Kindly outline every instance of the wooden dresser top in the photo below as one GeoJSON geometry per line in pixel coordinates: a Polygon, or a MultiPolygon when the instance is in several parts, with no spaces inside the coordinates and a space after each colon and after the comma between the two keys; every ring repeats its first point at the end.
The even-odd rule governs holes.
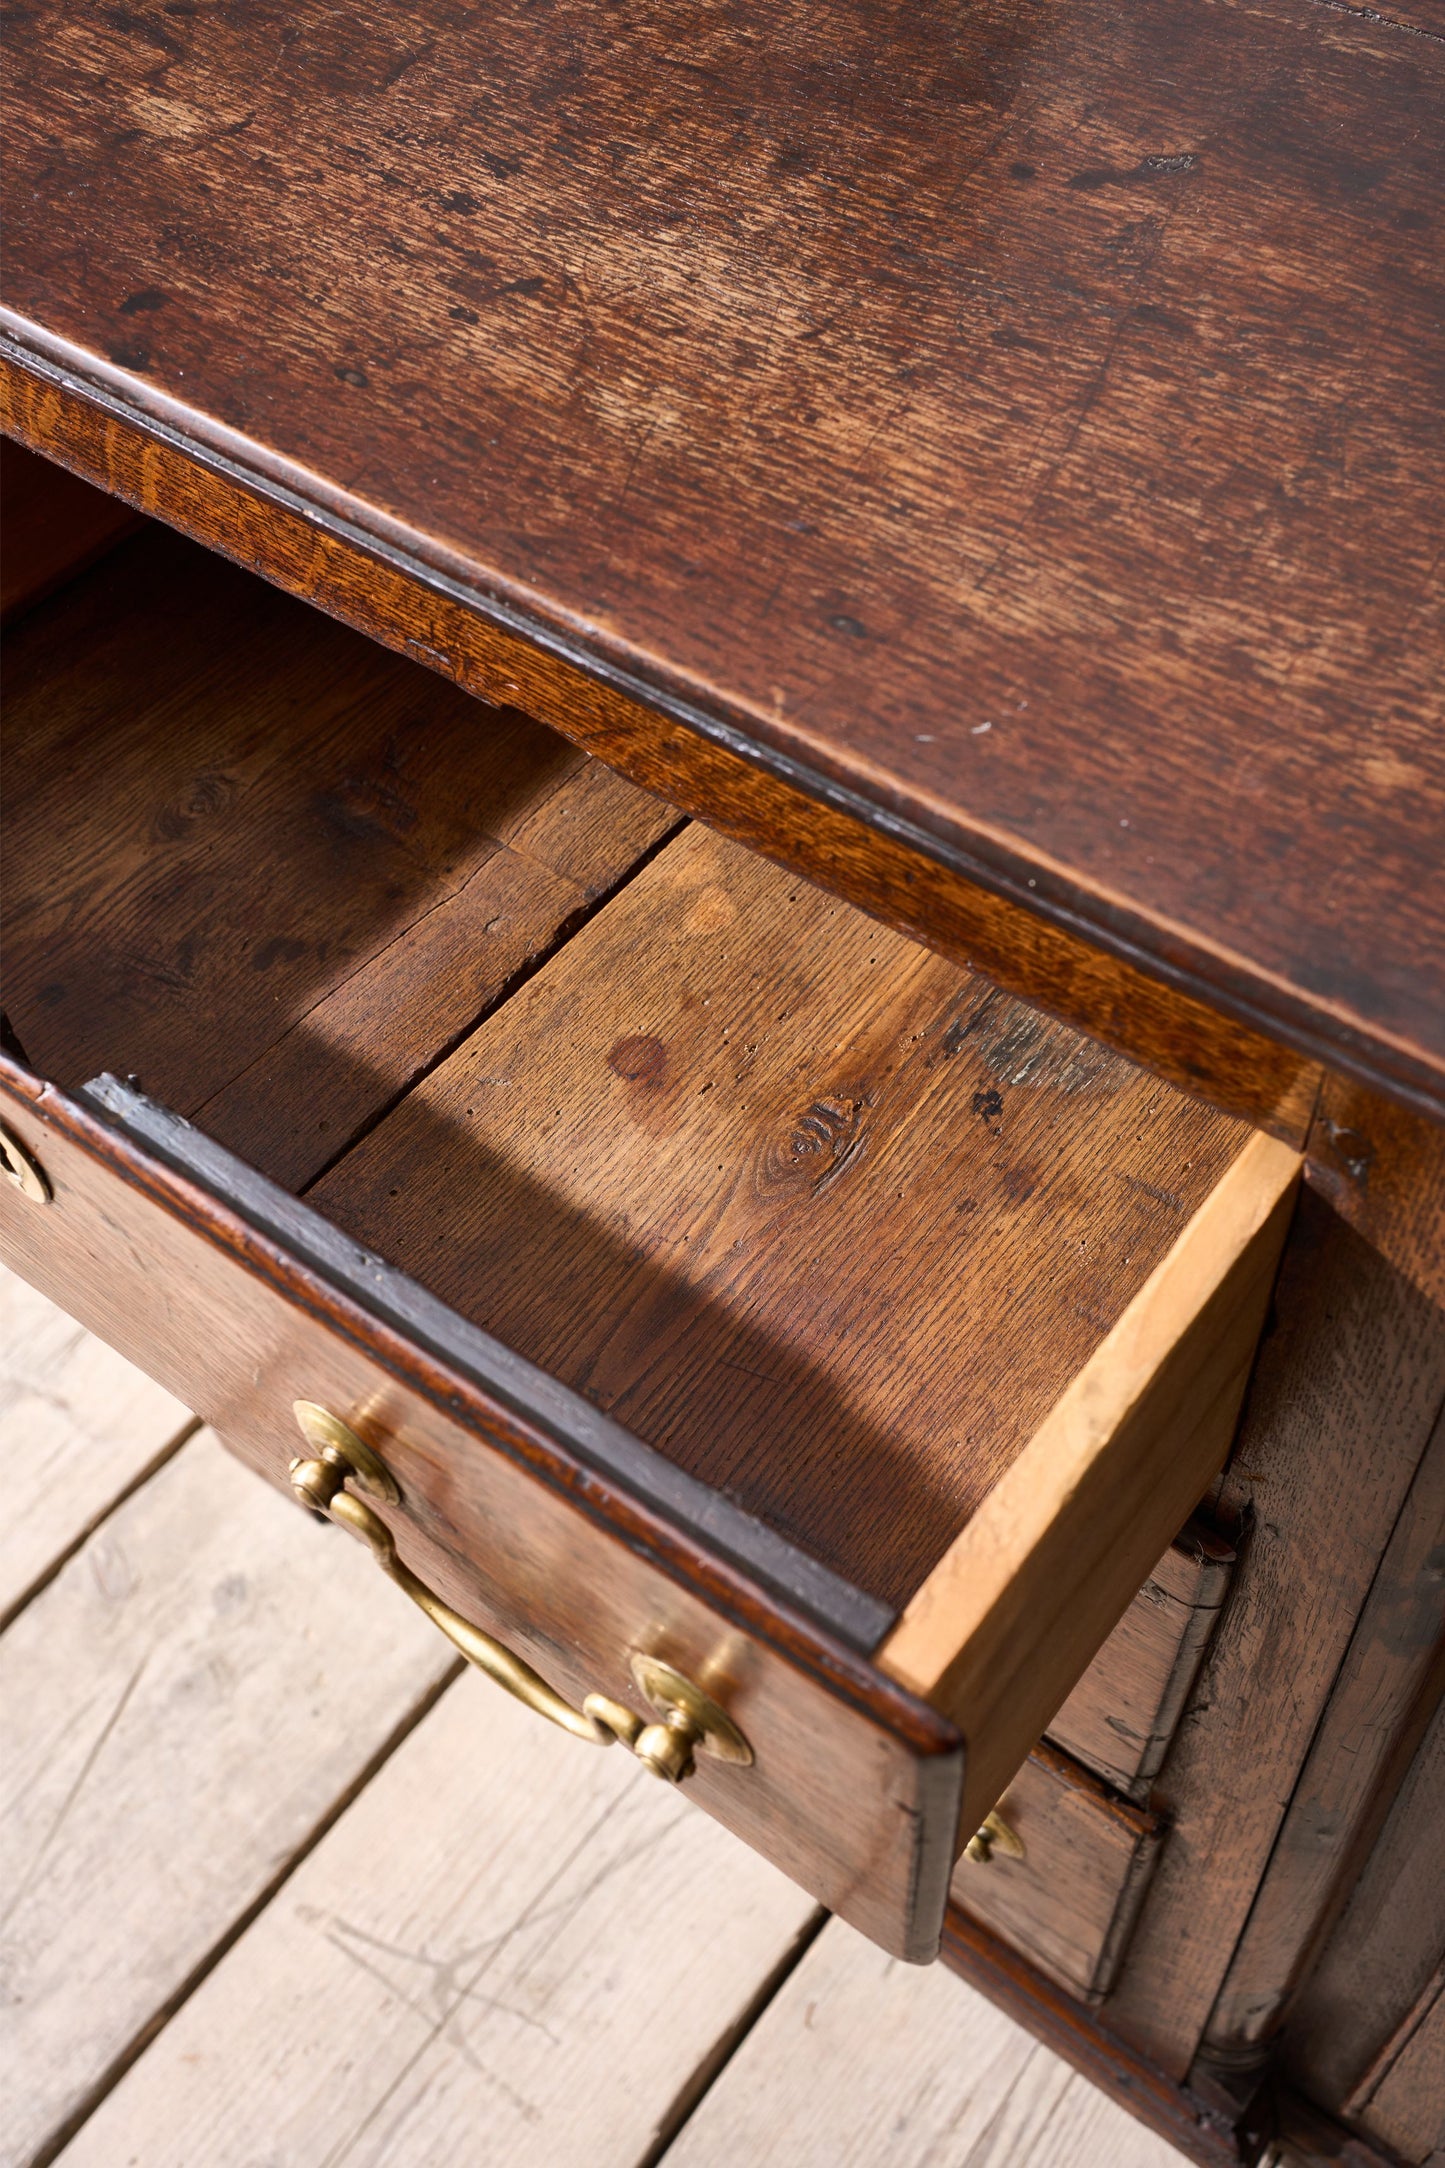
{"type": "Polygon", "coordinates": [[[664,728],[714,739],[1119,958],[1421,1108],[1445,1102],[1445,768],[1436,562],[1441,540],[1445,36],[1413,0],[1397,22],[1329,0],[1135,0],[1102,8],[1077,0],[616,5],[616,0],[377,0],[67,6],[34,0],[10,34],[7,303],[13,348],[361,535],[366,545],[641,692],[664,728]]]}

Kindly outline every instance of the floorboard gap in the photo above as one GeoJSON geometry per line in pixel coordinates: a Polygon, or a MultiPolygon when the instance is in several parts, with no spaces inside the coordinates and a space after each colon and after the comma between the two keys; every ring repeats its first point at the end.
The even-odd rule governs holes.
{"type": "Polygon", "coordinates": [[[233,1920],[226,1931],[100,2075],[83,2098],[31,2156],[25,2168],[49,2168],[109,2094],[191,1996],[265,1910],[384,1765],[467,1668],[464,1658],[459,1660],[416,1702],[346,1787],[335,1798],[280,1869],[233,1920]]]}
{"type": "Polygon", "coordinates": [[[0,1614],[0,1635],[4,1632],[51,1583],[100,1528],[171,1460],[204,1427],[199,1419],[192,1417],[180,1427],[128,1481],[72,1535],[35,1578],[0,1614]]]}
{"type": "Polygon", "coordinates": [[[658,2168],[706,2094],[719,2079],[759,2019],[805,1957],[832,1916],[820,1907],[807,1921],[732,2025],[724,2032],[684,2084],[660,2120],[655,2137],[636,2168],[658,2168]]]}

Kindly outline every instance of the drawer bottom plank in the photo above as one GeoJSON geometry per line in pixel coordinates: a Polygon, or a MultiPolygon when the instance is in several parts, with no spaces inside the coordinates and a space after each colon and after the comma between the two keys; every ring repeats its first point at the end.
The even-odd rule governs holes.
{"type": "Polygon", "coordinates": [[[31,1063],[72,1088],[105,1069],[141,1075],[149,1090],[280,1183],[302,1187],[630,871],[682,818],[514,709],[488,707],[174,536],[147,525],[100,570],[20,626],[7,644],[6,1008],[31,1063]],[[74,788],[101,757],[105,788],[74,788]]]}
{"type": "MultiPolygon", "coordinates": [[[[313,1201],[348,1234],[402,1264],[440,1298],[626,1423],[639,1436],[893,1609],[908,1603],[1144,1286],[1260,1140],[785,874],[694,826],[677,839],[324,1178],[313,1201]]],[[[1181,1502],[1097,1624],[1091,1655],[1216,1472],[1217,1460],[1181,1502]]],[[[1074,1681],[1034,1710],[1004,1781],[1074,1681]]]]}

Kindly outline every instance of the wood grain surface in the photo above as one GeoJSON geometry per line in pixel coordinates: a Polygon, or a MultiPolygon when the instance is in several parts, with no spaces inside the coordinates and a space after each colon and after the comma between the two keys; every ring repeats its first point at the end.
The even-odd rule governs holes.
{"type": "Polygon", "coordinates": [[[789,2168],[916,2168],[920,2162],[967,2161],[970,2168],[1081,2168],[1101,2156],[1117,2168],[1179,2168],[1174,2149],[1091,2088],[1054,2055],[1023,2038],[990,2004],[938,1970],[903,1976],[878,1952],[835,1923],[814,1944],[690,2120],[668,2155],[669,2168],[715,2168],[722,2162],[786,2161],[789,2168]],[[817,2090],[804,2102],[790,2078],[804,2056],[817,2074],[817,2090]]]}
{"type": "Polygon", "coordinates": [[[1438,1707],[1372,1853],[1320,1959],[1296,1997],[1281,2044],[1282,2059],[1297,2083],[1336,2114],[1366,2086],[1372,2069],[1388,2061],[1389,2044],[1408,2032],[1411,2013],[1421,2006],[1445,1957],[1445,1879],[1439,1871],[1440,1832],[1445,1803],[1445,1706],[1438,1707]]]}
{"type": "Polygon", "coordinates": [[[427,0],[393,0],[363,25],[329,0],[287,13],[78,18],[52,0],[29,12],[12,54],[8,296],[18,336],[189,446],[207,445],[413,570],[637,686],[669,729],[725,738],[879,833],[902,822],[919,851],[1334,1064],[1438,1109],[1445,1066],[1445,962],[1438,883],[1442,784],[1432,576],[1442,452],[1431,366],[1440,272],[1429,241],[1445,60],[1438,38],[1352,8],[1238,5],[891,10],[876,0],[618,18],[576,1],[454,17],[427,0]]]}
{"type": "Polygon", "coordinates": [[[328,1574],[310,1571],[314,1531],[203,1433],[117,1511],[0,1639],[0,1691],[6,1745],[0,1795],[6,1849],[4,2091],[0,2162],[19,2168],[85,2106],[90,2094],[353,1786],[396,1731],[454,1668],[453,1653],[419,1615],[379,1604],[369,1560],[338,1540],[328,1574]],[[251,1781],[258,1749],[265,1752],[266,1783],[251,1781]]]}
{"type": "Polygon", "coordinates": [[[1334,1075],[1324,1077],[1305,1148],[1309,1181],[1390,1265],[1445,1313],[1445,1128],[1390,1103],[1371,1091],[1334,1075]]]}
{"type": "MultiPolygon", "coordinates": [[[[954,1912],[945,1941],[946,1956],[998,2004],[1127,2107],[1208,2168],[1253,2157],[1263,2133],[1272,2131],[1284,2140],[1285,2161],[1352,2168],[1390,2168],[1383,2152],[1360,2137],[1350,2137],[1298,2096],[1284,2095],[1261,2110],[1242,2154],[1222,2125],[1205,2119],[1186,2089],[1169,2085],[1096,2016],[1062,1993],[985,1929],[954,1912]]],[[[1429,1979],[1395,1999],[1405,1974],[1400,1964],[1381,1973],[1380,1958],[1399,1959],[1409,1946],[1427,1947],[1413,1932],[1428,1915],[1438,1881],[1429,1840],[1430,1818],[1437,1802],[1422,1762],[1418,1784],[1412,1776],[1380,1849],[1379,1874],[1373,1862],[1344,1937],[1343,2014],[1375,2025],[1383,2046],[1374,2056],[1375,2067],[1353,2091],[1352,2111],[1362,2112],[1378,2089],[1382,2108],[1418,2111],[1438,2098],[1438,2080],[1428,2078],[1429,2028],[1420,2022],[1431,2006],[1429,1979]]],[[[325,2012],[311,2009],[305,2031],[316,2048],[300,2067],[307,2097],[291,2082],[276,2086],[248,2071],[240,2079],[236,2057],[216,2043],[227,2027],[186,2027],[183,1999],[194,1992],[194,1976],[183,1989],[182,2017],[164,2022],[157,2041],[143,2049],[137,2077],[125,2081],[123,2106],[113,2121],[102,2106],[102,2131],[113,2142],[123,2133],[121,2159],[147,2163],[175,2142],[174,2105],[188,2100],[187,2129],[205,2126],[207,2105],[186,2081],[192,2062],[204,2063],[222,2095],[233,2080],[242,2083],[242,2096],[231,2103],[236,2122],[249,2128],[248,2117],[261,2117],[273,2129],[298,2113],[308,2127],[333,2127],[350,2093],[346,2036],[332,2046],[323,2024],[325,2012]]],[[[595,2074],[587,2090],[597,2131],[629,2130],[641,2108],[629,2079],[636,2056],[615,2056],[604,2066],[598,2062],[598,2033],[615,2027],[623,2041],[637,1997],[618,1980],[642,1965],[636,1993],[646,1999],[649,1959],[646,1931],[618,1940],[604,1917],[607,1968],[601,1996],[569,2001],[553,1993],[543,1972],[527,1967],[524,1989],[533,1997],[545,1995],[551,2059],[529,2066],[546,2081],[526,2096],[526,2106],[549,2113],[554,2088],[565,2094],[574,2056],[595,2074]]],[[[426,2084],[393,2098],[393,2109],[415,2099],[429,2128],[449,2131],[447,2100],[475,2101],[474,2129],[488,2125],[487,2103],[475,2086],[494,2087],[497,2065],[476,2066],[477,2041],[494,2039],[491,2020],[523,2022],[518,2005],[535,2010],[536,2002],[509,1996],[506,2011],[496,2010],[496,1997],[480,2010],[452,1992],[457,1975],[443,1943],[434,1991],[424,1997],[425,2013],[441,2024],[426,2055],[426,2084]]],[[[213,1605],[214,1561],[202,1550],[202,1571],[192,1571],[196,1547],[188,1535],[186,1518],[171,1516],[170,1541],[146,1552],[147,1578],[157,1586],[170,1579],[186,1584],[170,1626],[157,1622],[173,1641],[178,1633],[200,1647],[212,1647],[233,1628],[233,1616],[213,1605]]],[[[736,2029],[729,2027],[706,2051],[659,2122],[657,2140],[633,2159],[651,2162],[687,2120],[736,2048],[736,2033],[756,2025],[792,1963],[787,1959],[764,1974],[736,2029]]],[[[166,1795],[171,1758],[159,1761],[146,1750],[151,1731],[169,1721],[166,1697],[126,1732],[116,1749],[146,1765],[138,1783],[166,1795]]],[[[875,2039],[894,2023],[889,2006],[910,1992],[910,1974],[883,1970],[870,2003],[853,2006],[852,2029],[857,2038],[875,2039]]],[[[185,1745],[189,1772],[234,1738],[230,1700],[197,1711],[185,1745]]],[[[221,1959],[222,1976],[246,1981],[248,1969],[238,1961],[248,1940],[285,1912],[285,1875],[296,1860],[292,1853],[281,1870],[283,1887],[253,1923],[249,1905],[221,1939],[222,1948],[238,1932],[241,1950],[221,1959]]],[[[971,2024],[949,2057],[949,2078],[962,2095],[992,2060],[981,2027],[971,2024]]],[[[389,1965],[395,1949],[369,1952],[377,1963],[379,2000],[391,2007],[388,2034],[411,2020],[416,2000],[407,2000],[407,1980],[389,1965]]],[[[792,2066],[788,2089],[804,2104],[837,2079],[811,2055],[806,2039],[792,2066]]],[[[319,1592],[333,1570],[354,1567],[357,1555],[343,1543],[323,1537],[307,1578],[319,1592]]],[[[163,1938],[176,1913],[173,1905],[133,1915],[131,1964],[155,1927],[163,1938]]],[[[699,1944],[677,1999],[688,2013],[698,2008],[693,1992],[711,1970],[707,1950],[699,1944]]],[[[1090,2122],[1093,2141],[1083,2157],[1091,2163],[1114,2162],[1117,2151],[1113,2124],[1090,2122]]],[[[1070,2095],[1046,2133],[1051,2147],[1073,2142],[1079,2102],[1070,2095]]],[[[563,1744],[543,1728],[528,1726],[528,1768],[534,1772],[563,1744]],[[533,1759],[531,1744],[541,1744],[542,1756],[533,1759]]],[[[237,1768],[230,1784],[237,1795],[266,1780],[263,1756],[237,1768]]],[[[211,1854],[167,1855],[167,1868],[178,1865],[181,1879],[205,1877],[211,1854]]],[[[362,1906],[373,1893],[384,1901],[390,1882],[373,1876],[356,1879],[362,1906]]],[[[103,2097],[121,2065],[113,2062],[87,2098],[103,2097]]],[[[234,1482],[234,1471],[215,1456],[216,1481],[223,1489],[234,1482]]],[[[29,1450],[29,1434],[23,1431],[12,1441],[12,1464],[29,1450]]],[[[291,1620],[284,1604],[273,1611],[275,1631],[285,1632],[291,1620]]],[[[575,1858],[566,1869],[574,1881],[587,1882],[585,1863],[575,1858]]],[[[74,1826],[81,1841],[94,1834],[92,1822],[80,1814],[74,1826]]],[[[227,1994],[225,2007],[245,2015],[246,1997],[227,1994]]],[[[433,1792],[430,1788],[411,1811],[424,1819],[433,1792]]],[[[69,1841],[67,1824],[59,1832],[53,1849],[62,1853],[69,1841]]],[[[505,2129],[512,2103],[492,2106],[505,2129]]],[[[610,1837],[606,1824],[596,1836],[602,1858],[610,1837]]],[[[476,1706],[484,1721],[491,1704],[484,1690],[476,1706]]],[[[270,1998],[275,1967],[262,1965],[270,1998]]],[[[525,1790],[526,1774],[518,1770],[511,1789],[525,1790]]],[[[460,1756],[447,1766],[466,1769],[470,1757],[460,1756]]],[[[1397,2143],[1408,2127],[1397,2123],[1391,2133],[1397,2143]]],[[[167,2017],[174,1995],[163,2004],[156,2021],[167,2017]]],[[[47,2142],[37,2158],[48,2161],[54,2148],[47,2142]]],[[[262,1936],[255,1946],[265,1954],[273,1945],[262,1936]]],[[[68,1979],[53,1989],[63,2003],[68,1979]]],[[[417,1947],[408,1940],[397,1963],[417,1947]]],[[[107,1863],[102,1852],[96,1862],[102,1877],[107,1863]]],[[[424,1944],[423,1955],[436,1958],[435,1947],[424,1944]]],[[[99,2155],[109,2163],[113,2150],[103,2147],[99,2155]]],[[[272,2060],[291,2070],[284,2054],[272,2060]]],[[[31,1653],[46,1654],[43,1639],[31,1653]]],[[[24,2077],[12,2095],[23,2095],[24,2077]]],[[[230,1519],[223,1507],[213,1518],[230,1519]]],[[[585,1968],[590,1952],[578,1952],[585,1968]]]]}
{"type": "Polygon", "coordinates": [[[1404,2161],[1430,2168],[1445,2152],[1445,1970],[1442,1966],[1403,2025],[1345,2107],[1347,2115],[1404,2161]]]}
{"type": "Polygon", "coordinates": [[[1230,1594],[1158,1786],[1173,1825],[1110,2007],[1111,2023],[1172,2075],[1183,2077],[1192,2062],[1365,1599],[1445,1395],[1445,1320],[1315,1196],[1302,1193],[1274,1295],[1274,1326],[1263,1342],[1221,1506],[1242,1539],[1230,1594]]]}
{"type": "MultiPolygon", "coordinates": [[[[1282,2090],[1271,2110],[1271,2136],[1277,2144],[1280,2168],[1401,2168],[1398,2154],[1377,2144],[1358,2129],[1350,2130],[1323,2113],[1308,2098],[1282,2090]]],[[[1425,2168],[1436,2168],[1433,2161],[1425,2168]]]]}
{"type": "MultiPolygon", "coordinates": [[[[875,1647],[889,1621],[888,1607],[860,1592],[539,1370],[451,1310],[416,1282],[353,1243],[309,1204],[297,1201],[189,1124],[112,1077],[86,1087],[85,1109],[116,1123],[151,1175],[156,1199],[186,1217],[175,1176],[207,1200],[201,1217],[217,1227],[241,1221],[294,1270],[313,1274],[370,1320],[371,1328],[396,1335],[419,1361],[436,1356],[463,1378],[500,1423],[499,1446],[508,1452],[519,1442],[514,1417],[562,1448],[562,1463],[537,1462],[545,1481],[560,1476],[565,1491],[583,1466],[610,1488],[588,1502],[605,1508],[605,1497],[628,1495],[673,1532],[701,1546],[692,1567],[706,1579],[706,1563],[736,1566],[861,1654],[875,1647]]],[[[117,1146],[113,1131],[101,1147],[107,1161],[117,1146]]],[[[45,1092],[48,1112],[60,1113],[53,1092],[45,1092]]]]}
{"type": "MultiPolygon", "coordinates": [[[[1445,1421],[1441,1415],[1381,1560],[1207,2028],[1201,2051],[1207,2058],[1238,2063],[1251,2043],[1263,2050],[1359,1875],[1445,1687],[1445,1421]]],[[[1435,1850],[1445,1856],[1444,1799],[1435,1850]]]]}
{"type": "Polygon", "coordinates": [[[252,487],[225,461],[199,460],[115,410],[12,360],[0,335],[0,422],[68,466],[383,643],[451,677],[493,705],[518,704],[645,787],[932,947],[1083,1028],[1184,1087],[1296,1144],[1305,1137],[1319,1090],[1319,1065],[1197,996],[1035,911],[1026,888],[1020,902],[920,853],[921,837],[862,824],[847,808],[755,763],[744,744],[676,729],[659,732],[655,712],[610,671],[602,676],[506,622],[481,615],[462,589],[426,583],[363,549],[353,531],[252,487]]]}
{"type": "Polygon", "coordinates": [[[1048,1738],[1133,1800],[1144,1801],[1166,1753],[1226,1595],[1235,1553],[1204,1524],[1193,1522],[1166,1553],[1048,1727],[1048,1738]]]}
{"type": "Polygon", "coordinates": [[[170,1453],[191,1425],[187,1409],[176,1399],[12,1274],[0,1274],[0,1431],[6,1436],[4,1510],[0,1518],[0,1627],[119,1498],[170,1453]]]}
{"type": "MultiPolygon", "coordinates": [[[[679,838],[326,1177],[313,1200],[344,1229],[864,1589],[895,1605],[905,1603],[1092,1353],[1246,1142],[1246,1131],[757,858],[695,826],[679,838]]],[[[1122,1606],[1193,1499],[1186,1497],[1139,1564],[1122,1606]]]]}
{"type": "Polygon", "coordinates": [[[818,1917],[811,1900],[620,1752],[590,1753],[474,1678],[462,1677],[413,1731],[61,2157],[66,2167],[253,2168],[261,2160],[371,2168],[435,2168],[484,2160],[489,2168],[535,2168],[574,2159],[588,2168],[638,2168],[675,2108],[818,1917]]]}
{"type": "Polygon", "coordinates": [[[32,1063],[70,1087],[108,1068],[139,1075],[151,1090],[277,1179],[299,1185],[331,1158],[677,822],[677,816],[515,711],[490,709],[154,525],[20,626],[7,643],[4,927],[7,1010],[32,1063]],[[76,778],[99,761],[106,787],[76,789],[76,778]]]}
{"type": "Polygon", "coordinates": [[[951,1884],[951,1904],[989,1927],[1084,2002],[1100,2002],[1111,1986],[1158,1853],[1162,1833],[1157,1818],[1135,1805],[1120,1800],[1065,1755],[1044,1744],[1032,1751],[999,1802],[997,1812],[1025,1849],[1021,1859],[997,1848],[986,1862],[961,1857],[951,1884]]]}
{"type": "Polygon", "coordinates": [[[1135,2048],[1108,2028],[1107,2015],[1067,1993],[998,1934],[955,1903],[949,1904],[941,1961],[980,1990],[1001,2009],[1149,2127],[1165,2137],[1201,2168],[1238,2168],[1245,2156],[1236,2131],[1211,2113],[1181,2085],[1166,2077],[1135,2048]]]}
{"type": "Polygon", "coordinates": [[[1126,1608],[1166,1534],[1202,1496],[1229,1453],[1297,1190],[1299,1158],[1275,1139],[1253,1135],[922,1584],[878,1653],[878,1667],[953,1717],[968,1744],[963,1820],[976,1828],[1126,1608]]]}
{"type": "MultiPolygon", "coordinates": [[[[859,1651],[751,1571],[722,1525],[671,1518],[664,1484],[650,1485],[636,1441],[628,1467],[592,1448],[601,1419],[491,1342],[469,1363],[446,1346],[442,1306],[421,1330],[378,1302],[386,1267],[351,1248],[349,1276],[264,1222],[252,1192],[244,1218],[220,1188],[180,1173],[117,1126],[19,1071],[5,1078],[4,1117],[47,1171],[55,1202],[37,1206],[0,1183],[0,1253],[10,1265],[185,1397],[237,1453],[285,1492],[297,1438],[292,1403],[317,1400],[360,1428],[392,1467],[406,1501],[394,1518],[405,1561],[466,1616],[503,1639],[575,1703],[595,1689],[636,1706],[628,1655],[639,1647],[711,1682],[752,1741],[757,1763],[745,1770],[702,1758],[688,1794],[840,1914],[916,1961],[936,1955],[957,1826],[962,1752],[956,1731],[932,1709],[879,1675],[859,1651]]],[[[378,1604],[408,1608],[372,1567],[378,1604]]]]}
{"type": "MultiPolygon", "coordinates": [[[[403,1726],[357,1787],[345,1780],[320,1828],[282,1858],[258,1908],[229,1850],[183,1844],[166,1855],[164,1903],[138,1901],[145,1862],[128,1842],[172,1795],[174,1708],[149,1685],[166,1656],[158,1646],[46,1860],[52,1881],[64,1880],[66,1853],[85,1864],[85,1903],[114,1897],[126,1920],[126,1973],[145,1976],[196,1892],[211,1910],[231,1887],[232,1921],[177,1993],[165,1989],[133,2045],[88,2090],[89,2113],[67,2148],[63,2125],[30,2158],[118,2168],[347,2157],[423,2163],[565,2157],[645,2168],[666,2152],[811,1943],[821,1916],[777,1875],[616,1755],[588,1756],[464,1677],[416,1724],[403,1726]],[[108,1844],[98,1839],[95,1788],[121,1789],[128,1812],[108,1844]]],[[[90,1547],[114,1615],[134,1615],[139,1592],[123,1598],[113,1570],[121,1553],[167,1596],[150,1620],[157,1636],[191,1651],[192,1677],[246,1651],[265,1672],[292,1631],[323,1632],[328,1611],[343,1614],[360,1555],[341,1538],[316,1540],[303,1604],[238,1602],[256,1525],[231,1513],[237,1470],[203,1441],[185,1511],[151,1511],[138,1559],[135,1517],[112,1525],[119,1545],[90,1547]],[[235,1539],[229,1578],[223,1571],[226,1528],[235,1539]]],[[[229,1824],[274,1786],[267,1710],[246,1697],[202,1690],[186,1696],[181,1780],[194,1795],[209,1768],[225,1786],[229,1824]]],[[[950,2038],[947,2078],[955,2100],[987,2091],[1009,2035],[981,2003],[956,1988],[966,2021],[950,2038]]],[[[1084,2086],[1065,2087],[1046,2136],[1078,2146],[1077,2168],[1116,2168],[1121,2125],[1084,2086]]],[[[916,2006],[909,1969],[883,1966],[848,2010],[860,2040],[896,2030],[916,2006]]],[[[788,2077],[795,2116],[837,2081],[834,2064],[802,2043],[788,2077]]],[[[36,1637],[11,1685],[83,1697],[79,1671],[54,1685],[49,1637],[36,1637]]],[[[46,1983],[51,2035],[88,2018],[83,1969],[46,1983]]],[[[1179,2105],[1126,2063],[1101,2075],[1116,2098],[1133,2099],[1131,2080],[1180,2128],[1179,2105]]],[[[308,1742],[323,1784],[336,1737],[324,1722],[308,1742]]],[[[28,2068],[7,2091],[7,2114],[25,2124],[28,2068]]],[[[1051,2067],[1023,2044],[1022,2083],[1034,2086],[1051,2067]]],[[[0,1366],[24,1355],[0,1336],[0,1366]]],[[[365,1714],[363,1687],[350,1696],[352,1721],[365,1714]]],[[[10,1820],[0,1821],[0,1852],[10,1859],[10,1820]]],[[[12,1463],[30,1450],[23,1431],[13,1442],[12,1463]]]]}

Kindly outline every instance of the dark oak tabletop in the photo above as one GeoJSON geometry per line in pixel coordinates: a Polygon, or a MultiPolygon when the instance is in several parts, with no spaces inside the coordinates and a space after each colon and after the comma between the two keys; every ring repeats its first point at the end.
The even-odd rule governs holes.
{"type": "Polygon", "coordinates": [[[643,692],[660,725],[724,741],[906,846],[1418,1108],[1445,1106],[1445,768],[1439,599],[1445,372],[1445,20],[1408,6],[1397,21],[1332,0],[984,0],[890,7],[877,0],[623,4],[623,0],[407,0],[69,5],[33,0],[10,30],[7,301],[14,340],[200,447],[217,446],[404,561],[643,692]]]}

